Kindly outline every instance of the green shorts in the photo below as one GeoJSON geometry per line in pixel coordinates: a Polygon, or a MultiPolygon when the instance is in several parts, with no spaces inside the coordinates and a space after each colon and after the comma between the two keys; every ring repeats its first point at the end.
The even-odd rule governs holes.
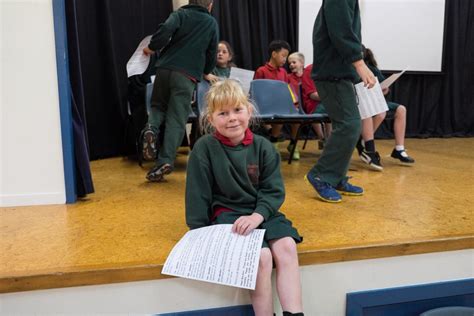
{"type": "Polygon", "coordinates": [[[321,103],[319,103],[316,108],[314,112],[316,114],[327,114],[327,112],[323,104],[321,103]]]}
{"type": "Polygon", "coordinates": [[[400,104],[394,102],[388,101],[387,104],[390,111],[396,111],[396,110],[400,104]]]}
{"type": "MultiPolygon", "coordinates": [[[[284,214],[278,212],[271,216],[268,220],[261,224],[258,228],[267,230],[265,231],[264,240],[262,246],[263,247],[269,248],[269,241],[278,239],[286,237],[290,237],[294,239],[296,243],[302,242],[303,238],[299,234],[297,230],[292,226],[292,222],[286,218],[284,214]]],[[[213,223],[214,224],[233,224],[240,216],[244,216],[246,215],[241,213],[235,212],[224,212],[219,215],[213,223]]]]}

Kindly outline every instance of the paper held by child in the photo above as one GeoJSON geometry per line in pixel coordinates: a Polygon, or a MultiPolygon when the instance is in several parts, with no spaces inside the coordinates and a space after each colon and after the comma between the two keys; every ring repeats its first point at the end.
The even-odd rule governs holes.
{"type": "Polygon", "coordinates": [[[358,101],[358,106],[361,118],[361,119],[365,119],[373,116],[380,113],[388,111],[388,107],[382,91],[381,86],[376,77],[376,83],[373,87],[369,89],[365,87],[363,81],[355,85],[358,101]]]}
{"type": "Polygon", "coordinates": [[[142,50],[150,44],[151,35],[144,38],[140,43],[132,56],[129,60],[127,64],[127,77],[131,77],[131,76],[143,74],[149,65],[150,57],[145,55],[142,50]]]}
{"type": "Polygon", "coordinates": [[[174,247],[167,259],[162,270],[162,274],[168,275],[248,289],[255,289],[258,267],[265,229],[256,229],[246,236],[236,234],[231,231],[233,225],[229,224],[223,224],[221,225],[213,225],[188,231],[174,247]]]}
{"type": "Polygon", "coordinates": [[[392,74],[391,76],[387,78],[380,84],[382,89],[385,89],[390,87],[403,73],[407,71],[409,67],[406,67],[403,71],[396,73],[392,74]]]}
{"type": "Polygon", "coordinates": [[[243,89],[245,94],[248,95],[249,93],[250,88],[250,84],[253,79],[254,75],[254,71],[249,70],[235,67],[232,67],[231,69],[229,78],[232,79],[236,80],[241,83],[243,89]]]}

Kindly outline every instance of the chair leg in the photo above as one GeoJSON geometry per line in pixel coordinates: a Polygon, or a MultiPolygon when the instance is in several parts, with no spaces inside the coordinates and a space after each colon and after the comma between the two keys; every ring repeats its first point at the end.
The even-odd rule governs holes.
{"type": "Polygon", "coordinates": [[[290,156],[288,162],[288,164],[292,164],[291,163],[293,159],[293,155],[296,149],[298,139],[300,135],[301,127],[302,129],[302,125],[301,123],[298,129],[296,134],[294,146],[292,148],[290,152],[290,156]]]}

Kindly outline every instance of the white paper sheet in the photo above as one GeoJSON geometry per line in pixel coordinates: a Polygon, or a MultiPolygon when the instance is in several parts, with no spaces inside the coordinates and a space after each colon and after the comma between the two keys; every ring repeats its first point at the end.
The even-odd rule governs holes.
{"type": "Polygon", "coordinates": [[[247,236],[239,235],[231,232],[232,225],[228,224],[221,225],[213,225],[189,231],[180,240],[173,248],[164,265],[162,273],[169,275],[214,283],[248,289],[255,289],[258,266],[265,229],[255,229],[252,233],[247,236]]]}
{"type": "Polygon", "coordinates": [[[250,88],[250,84],[253,79],[254,75],[254,71],[247,70],[242,68],[232,67],[231,69],[229,78],[237,81],[240,82],[243,88],[245,94],[248,95],[249,93],[250,88]]]}
{"type": "Polygon", "coordinates": [[[128,77],[135,75],[143,74],[147,68],[151,57],[144,55],[143,50],[150,42],[152,36],[150,35],[142,40],[134,53],[130,59],[127,64],[127,73],[128,77]]]}
{"type": "Polygon", "coordinates": [[[398,73],[395,73],[391,75],[391,76],[387,78],[380,84],[382,89],[384,89],[390,87],[404,72],[408,70],[409,67],[406,67],[404,70],[398,73]]]}
{"type": "Polygon", "coordinates": [[[388,111],[387,103],[385,99],[380,85],[376,77],[376,83],[373,87],[369,89],[365,87],[363,81],[355,85],[358,100],[358,104],[360,115],[362,119],[368,118],[380,113],[388,111]]]}

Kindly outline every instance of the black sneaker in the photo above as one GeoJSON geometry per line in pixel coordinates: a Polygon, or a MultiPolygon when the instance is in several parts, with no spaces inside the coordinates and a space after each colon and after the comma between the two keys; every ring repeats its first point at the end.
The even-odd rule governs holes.
{"type": "Polygon", "coordinates": [[[378,152],[369,152],[364,149],[359,156],[361,160],[367,164],[374,170],[378,171],[382,171],[383,169],[382,164],[381,166],[380,156],[378,152]]]}
{"type": "Polygon", "coordinates": [[[391,157],[397,159],[399,159],[402,163],[406,163],[411,164],[415,162],[415,160],[409,156],[408,155],[405,150],[403,150],[399,151],[394,148],[391,154],[391,157]]]}
{"type": "Polygon", "coordinates": [[[169,174],[172,172],[172,168],[170,164],[166,163],[159,166],[156,166],[149,171],[146,176],[146,179],[151,182],[161,182],[164,180],[164,176],[169,174]]]}

